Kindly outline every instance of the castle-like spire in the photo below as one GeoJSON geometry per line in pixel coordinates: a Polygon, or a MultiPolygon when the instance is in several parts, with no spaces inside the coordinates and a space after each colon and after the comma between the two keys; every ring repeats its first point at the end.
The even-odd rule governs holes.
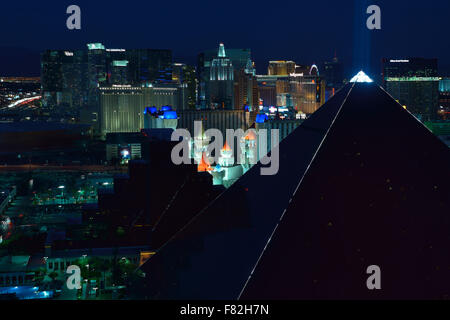
{"type": "Polygon", "coordinates": [[[223,43],[220,43],[218,52],[218,56],[219,58],[223,58],[226,57],[225,48],[223,43]]]}
{"type": "Polygon", "coordinates": [[[246,135],[244,139],[247,140],[256,140],[257,138],[256,133],[255,135],[255,131],[256,130],[253,129],[249,130],[247,135],[246,135]]]}

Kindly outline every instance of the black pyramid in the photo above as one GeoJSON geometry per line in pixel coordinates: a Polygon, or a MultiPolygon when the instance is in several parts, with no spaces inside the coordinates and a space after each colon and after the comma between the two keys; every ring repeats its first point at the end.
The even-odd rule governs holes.
{"type": "Polygon", "coordinates": [[[176,233],[142,268],[146,275],[145,281],[140,283],[141,297],[155,299],[365,299],[449,298],[450,292],[450,151],[445,145],[382,89],[374,84],[350,83],[280,143],[280,170],[276,176],[260,176],[260,164],[256,165],[236,183],[196,216],[190,223],[176,233]],[[381,268],[381,290],[368,290],[366,268],[375,264],[381,268]]]}

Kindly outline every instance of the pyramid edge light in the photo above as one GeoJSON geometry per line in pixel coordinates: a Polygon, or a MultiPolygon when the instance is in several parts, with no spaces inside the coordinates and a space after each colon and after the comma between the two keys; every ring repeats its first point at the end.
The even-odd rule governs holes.
{"type": "Polygon", "coordinates": [[[361,71],[351,79],[350,82],[353,83],[357,82],[358,83],[371,83],[374,81],[369,77],[362,71],[361,71]]]}

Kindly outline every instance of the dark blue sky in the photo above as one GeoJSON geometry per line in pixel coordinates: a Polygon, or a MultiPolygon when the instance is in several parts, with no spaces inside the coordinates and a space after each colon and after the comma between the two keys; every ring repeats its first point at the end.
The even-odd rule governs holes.
{"type": "Polygon", "coordinates": [[[450,27],[450,0],[349,0],[291,1],[279,0],[275,1],[237,0],[218,1],[210,0],[180,1],[132,0],[122,1],[86,0],[56,1],[2,1],[0,13],[0,74],[35,74],[39,72],[39,60],[35,54],[46,48],[63,49],[74,49],[84,47],[86,42],[103,42],[107,47],[126,48],[148,47],[173,49],[175,60],[194,63],[197,52],[216,47],[220,41],[228,48],[251,47],[259,72],[265,71],[269,59],[292,59],[299,63],[320,63],[333,57],[335,49],[350,73],[362,66],[374,75],[380,73],[380,58],[385,57],[405,57],[418,56],[439,58],[441,74],[450,74],[450,62],[448,34],[450,27]],[[367,18],[366,9],[369,4],[378,4],[382,10],[382,30],[369,32],[365,27],[367,18]],[[82,31],[69,31],[66,27],[66,8],[72,4],[80,5],[82,12],[82,31]]]}

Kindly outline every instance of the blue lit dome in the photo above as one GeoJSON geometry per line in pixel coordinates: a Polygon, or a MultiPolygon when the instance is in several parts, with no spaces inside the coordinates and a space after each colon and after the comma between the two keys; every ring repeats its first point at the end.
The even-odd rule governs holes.
{"type": "Polygon", "coordinates": [[[160,117],[160,118],[165,119],[178,119],[178,117],[176,111],[165,111],[160,117]]]}
{"type": "Polygon", "coordinates": [[[162,106],[160,110],[164,112],[167,111],[171,111],[172,109],[172,107],[170,106],[162,106]]]}
{"type": "Polygon", "coordinates": [[[153,106],[154,107],[146,107],[144,110],[144,114],[155,114],[157,112],[157,108],[153,106]]]}
{"type": "Polygon", "coordinates": [[[256,123],[263,123],[269,119],[267,115],[265,114],[257,114],[256,119],[256,123]]]}

